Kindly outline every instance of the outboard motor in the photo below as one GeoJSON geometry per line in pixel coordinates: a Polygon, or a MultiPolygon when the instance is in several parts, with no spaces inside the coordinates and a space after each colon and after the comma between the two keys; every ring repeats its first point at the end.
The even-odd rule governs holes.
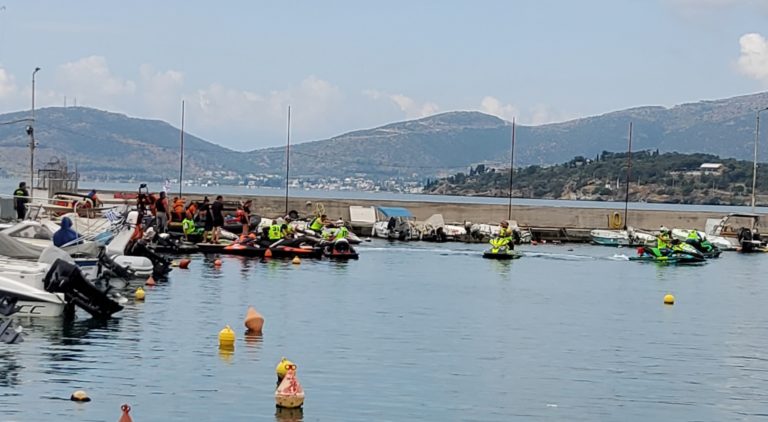
{"type": "Polygon", "coordinates": [[[7,297],[0,294],[0,315],[6,316],[10,316],[18,311],[19,307],[15,306],[19,298],[13,297],[7,297]]]}
{"type": "Polygon", "coordinates": [[[333,250],[337,252],[349,252],[350,250],[350,245],[347,239],[339,239],[335,241],[334,241],[332,245],[333,250]]]}
{"type": "Polygon", "coordinates": [[[153,276],[156,278],[164,278],[171,269],[170,268],[171,260],[154,252],[147,247],[144,241],[139,240],[134,242],[129,251],[129,255],[140,256],[148,258],[153,263],[153,276]]]}
{"type": "Polygon", "coordinates": [[[123,309],[123,307],[108,297],[106,293],[102,291],[85,279],[78,267],[61,259],[57,259],[53,264],[43,280],[45,290],[52,293],[64,293],[66,300],[69,304],[73,304],[83,309],[96,318],[109,318],[115,313],[123,309]]]}

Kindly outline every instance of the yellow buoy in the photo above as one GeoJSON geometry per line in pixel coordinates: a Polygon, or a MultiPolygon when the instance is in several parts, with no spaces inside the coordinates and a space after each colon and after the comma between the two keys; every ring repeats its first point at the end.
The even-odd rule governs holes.
{"type": "Polygon", "coordinates": [[[673,305],[675,302],[675,298],[672,294],[668,294],[664,296],[664,304],[671,305],[673,305]]]}
{"type": "Polygon", "coordinates": [[[300,264],[301,262],[300,258],[297,256],[295,256],[292,261],[293,264],[300,264]]]}
{"type": "Polygon", "coordinates": [[[296,369],[296,365],[291,361],[284,357],[283,357],[276,367],[276,373],[279,379],[284,378],[289,368],[296,369]]]}
{"type": "Polygon", "coordinates": [[[135,292],[135,299],[140,301],[145,299],[145,291],[140,287],[138,287],[135,292]]]}
{"type": "Polygon", "coordinates": [[[80,402],[87,402],[91,401],[86,392],[82,390],[78,390],[74,392],[73,392],[70,398],[70,400],[80,402]]]}
{"type": "Polygon", "coordinates": [[[228,324],[219,333],[219,348],[224,349],[234,349],[235,338],[235,334],[228,324]]]}

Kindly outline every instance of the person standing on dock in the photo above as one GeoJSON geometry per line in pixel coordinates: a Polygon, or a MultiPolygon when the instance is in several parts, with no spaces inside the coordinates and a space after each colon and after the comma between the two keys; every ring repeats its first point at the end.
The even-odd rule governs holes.
{"type": "Polygon", "coordinates": [[[213,217],[210,202],[207,196],[205,196],[200,206],[198,213],[204,221],[203,242],[206,243],[210,242],[211,240],[210,236],[213,229],[213,217]]]}
{"type": "Polygon", "coordinates": [[[18,220],[23,220],[25,216],[26,212],[26,205],[29,201],[29,193],[26,188],[26,182],[20,182],[18,188],[14,192],[14,208],[16,211],[18,220]]]}
{"type": "Polygon", "coordinates": [[[223,201],[223,197],[219,194],[211,207],[213,220],[213,225],[212,223],[213,230],[212,239],[212,243],[216,244],[219,243],[219,238],[221,229],[224,224],[223,208],[224,206],[223,201]]]}
{"type": "Polygon", "coordinates": [[[157,200],[155,204],[156,214],[156,224],[158,233],[165,233],[170,214],[168,201],[165,191],[161,191],[157,200]]]}

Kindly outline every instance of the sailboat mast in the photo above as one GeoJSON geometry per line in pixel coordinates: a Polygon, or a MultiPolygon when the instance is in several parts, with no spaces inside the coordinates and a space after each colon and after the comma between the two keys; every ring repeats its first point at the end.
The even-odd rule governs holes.
{"type": "Polygon", "coordinates": [[[183,172],[184,150],[184,129],[185,107],[185,103],[182,99],[181,116],[181,121],[180,144],[180,159],[179,182],[179,197],[182,197],[183,181],[183,172]]]}
{"type": "Polygon", "coordinates": [[[509,187],[509,191],[508,193],[509,197],[508,212],[508,220],[511,220],[512,208],[512,186],[513,182],[514,160],[515,139],[516,127],[515,118],[513,117],[511,132],[511,151],[509,187]]]}
{"type": "Polygon", "coordinates": [[[292,107],[288,106],[287,123],[287,136],[286,159],[286,163],[285,192],[285,215],[288,215],[288,204],[289,182],[289,177],[290,139],[291,117],[291,108],[292,107]]]}
{"type": "Polygon", "coordinates": [[[632,138],[632,134],[633,124],[634,123],[630,122],[629,127],[628,145],[627,164],[627,178],[626,183],[625,202],[624,219],[623,217],[624,224],[623,229],[627,230],[628,225],[627,224],[628,204],[629,192],[629,188],[631,173],[631,158],[632,138]]]}

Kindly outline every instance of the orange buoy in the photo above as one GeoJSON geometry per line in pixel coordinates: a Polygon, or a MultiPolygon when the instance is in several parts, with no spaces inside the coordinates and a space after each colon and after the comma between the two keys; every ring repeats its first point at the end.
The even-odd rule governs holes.
{"type": "Polygon", "coordinates": [[[131,409],[130,405],[126,404],[121,405],[122,414],[118,422],[133,422],[131,417],[129,413],[131,409]]]}
{"type": "Polygon", "coordinates": [[[179,263],[179,267],[182,269],[188,269],[189,265],[191,261],[190,259],[182,259],[179,263]]]}
{"type": "Polygon", "coordinates": [[[272,253],[270,249],[267,249],[265,252],[264,257],[268,258],[272,257],[272,253]]]}
{"type": "Polygon", "coordinates": [[[155,286],[156,284],[156,282],[152,276],[150,275],[146,281],[145,285],[146,284],[148,286],[155,286]]]}
{"type": "Polygon", "coordinates": [[[222,261],[220,259],[216,259],[214,262],[214,266],[218,267],[222,265],[222,261]]]}
{"type": "Polygon", "coordinates": [[[244,324],[250,334],[261,334],[264,323],[264,317],[251,306],[249,306],[244,322],[244,324]]]}

